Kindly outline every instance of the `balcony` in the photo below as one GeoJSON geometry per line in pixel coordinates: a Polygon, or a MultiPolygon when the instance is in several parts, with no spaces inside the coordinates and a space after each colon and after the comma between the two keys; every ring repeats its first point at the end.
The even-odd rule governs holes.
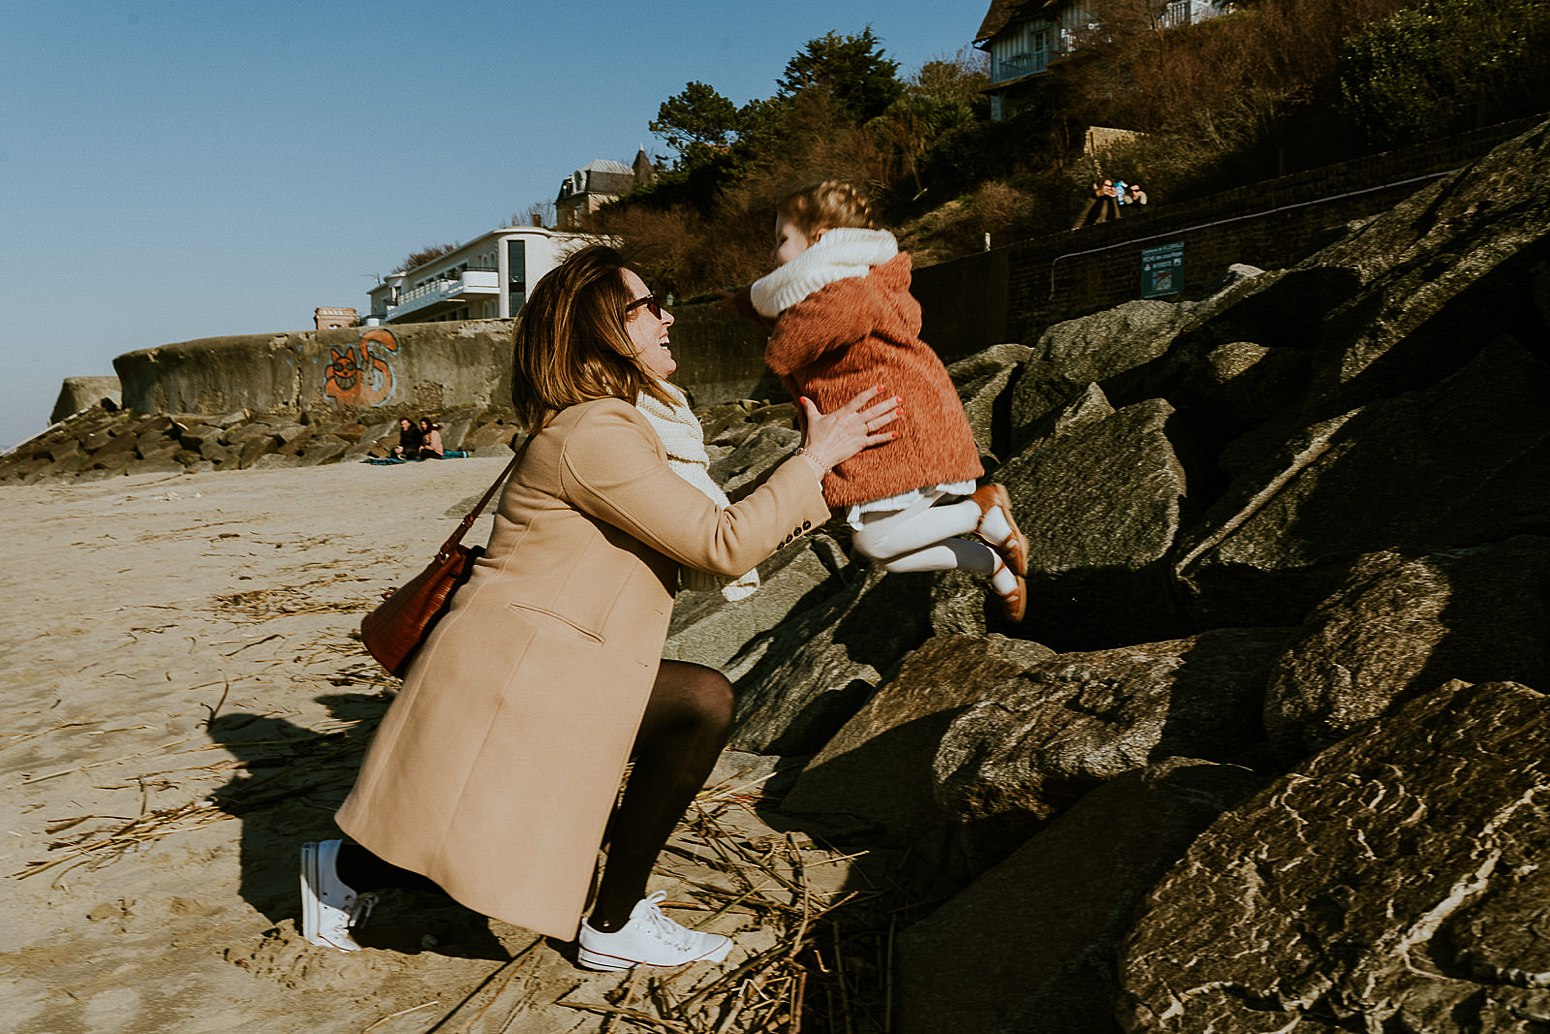
{"type": "Polygon", "coordinates": [[[404,291],[397,304],[387,307],[386,319],[398,322],[409,314],[424,310],[443,302],[453,302],[473,297],[486,297],[499,295],[498,273],[495,269],[471,268],[456,275],[442,276],[404,291]]]}
{"type": "Polygon", "coordinates": [[[1222,7],[1208,0],[1171,0],[1164,8],[1159,19],[1161,28],[1170,29],[1198,23],[1217,16],[1223,12],[1222,7]]]}
{"type": "Polygon", "coordinates": [[[996,60],[994,66],[993,83],[1000,83],[1045,71],[1048,63],[1048,51],[1040,50],[1009,55],[996,60]]]}

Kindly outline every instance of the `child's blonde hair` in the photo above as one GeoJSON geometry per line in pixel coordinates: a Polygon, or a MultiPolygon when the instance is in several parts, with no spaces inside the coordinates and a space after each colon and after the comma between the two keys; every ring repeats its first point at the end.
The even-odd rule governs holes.
{"type": "Polygon", "coordinates": [[[821,229],[854,228],[876,229],[870,204],[857,188],[847,182],[835,180],[826,180],[787,192],[777,203],[777,213],[809,238],[821,229]]]}

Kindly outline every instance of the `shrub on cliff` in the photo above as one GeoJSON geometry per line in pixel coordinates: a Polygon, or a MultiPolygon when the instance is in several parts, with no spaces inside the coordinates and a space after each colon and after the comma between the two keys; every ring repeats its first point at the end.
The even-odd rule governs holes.
{"type": "Polygon", "coordinates": [[[1540,111],[1550,102],[1550,7],[1538,0],[1427,0],[1420,5],[1397,12],[1352,41],[1341,58],[1340,83],[1343,110],[1379,145],[1395,144],[1467,130],[1540,111]]]}

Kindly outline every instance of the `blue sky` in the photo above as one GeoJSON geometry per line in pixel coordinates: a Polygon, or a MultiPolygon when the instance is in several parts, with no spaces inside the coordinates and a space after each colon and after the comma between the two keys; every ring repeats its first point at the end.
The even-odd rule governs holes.
{"type": "Polygon", "coordinates": [[[126,351],[205,336],[310,329],[316,305],[367,306],[366,290],[410,251],[429,244],[469,240],[556,193],[562,177],[594,157],[630,161],[639,145],[664,156],[666,147],[646,129],[660,102],[692,80],[706,81],[737,102],[770,95],[789,57],[823,32],[873,30],[905,74],[970,43],[988,2],[669,2],[542,4],[522,1],[429,3],[262,0],[77,0],[65,3],[0,0],[0,274],[10,314],[0,323],[0,450],[42,431],[65,376],[112,374],[111,358],[126,351]]]}

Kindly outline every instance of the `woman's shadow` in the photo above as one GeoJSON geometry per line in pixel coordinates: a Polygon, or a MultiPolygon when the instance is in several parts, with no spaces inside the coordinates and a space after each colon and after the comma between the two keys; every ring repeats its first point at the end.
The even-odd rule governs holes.
{"type": "MultiPolygon", "coordinates": [[[[231,752],[237,762],[237,775],[210,796],[217,807],[241,820],[239,892],[245,900],[275,924],[291,919],[299,927],[299,849],[302,842],[341,836],[331,817],[354,783],[366,747],[390,700],[378,694],[342,693],[319,697],[339,724],[339,731],[317,732],[277,717],[245,713],[219,714],[206,724],[212,738],[231,752]]],[[[413,954],[428,951],[451,957],[508,960],[511,954],[489,929],[488,920],[437,891],[386,891],[368,921],[354,935],[363,946],[413,954]]]]}

